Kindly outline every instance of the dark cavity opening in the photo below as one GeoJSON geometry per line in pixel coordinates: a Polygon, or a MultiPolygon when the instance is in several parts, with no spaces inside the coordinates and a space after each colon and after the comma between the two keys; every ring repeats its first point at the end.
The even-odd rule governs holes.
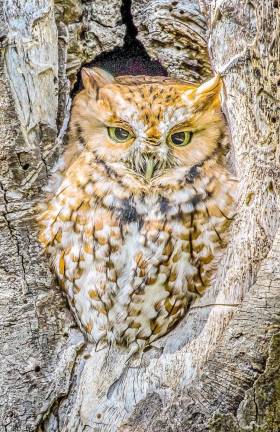
{"type": "MultiPolygon", "coordinates": [[[[101,53],[91,62],[83,66],[90,67],[96,66],[106,70],[115,76],[122,75],[139,75],[162,76],[167,76],[167,73],[164,67],[157,61],[150,58],[143,45],[136,37],[138,32],[134,24],[131,11],[131,0],[123,0],[121,8],[122,22],[126,27],[126,33],[124,39],[124,44],[122,47],[118,47],[111,51],[101,53]]],[[[74,87],[72,94],[73,95],[82,88],[80,72],[76,84],[74,87]]]]}
{"type": "Polygon", "coordinates": [[[103,68],[114,75],[155,75],[166,76],[167,72],[158,61],[151,59],[147,53],[142,43],[136,38],[138,33],[133,21],[131,10],[131,0],[123,0],[121,8],[122,21],[126,28],[126,33],[123,47],[115,48],[113,51],[100,54],[89,66],[95,66],[103,68]]]}

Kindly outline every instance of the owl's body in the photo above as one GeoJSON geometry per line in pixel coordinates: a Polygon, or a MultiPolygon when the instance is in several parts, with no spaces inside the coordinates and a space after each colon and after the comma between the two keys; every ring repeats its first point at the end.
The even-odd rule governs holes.
{"type": "Polygon", "coordinates": [[[160,77],[121,77],[114,79],[104,72],[94,69],[84,71],[85,89],[75,98],[70,127],[70,145],[61,162],[61,184],[47,203],[40,217],[42,243],[50,256],[55,271],[79,322],[91,341],[127,346],[134,350],[144,346],[168,332],[185,313],[192,298],[203,293],[210,283],[219,256],[227,241],[227,232],[233,200],[234,182],[225,167],[221,143],[224,131],[217,95],[218,82],[204,88],[160,77]]]}

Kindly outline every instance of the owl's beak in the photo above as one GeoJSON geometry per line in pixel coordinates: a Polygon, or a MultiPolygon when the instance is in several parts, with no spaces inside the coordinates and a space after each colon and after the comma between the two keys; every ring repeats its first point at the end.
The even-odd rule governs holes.
{"type": "Polygon", "coordinates": [[[153,157],[150,157],[147,162],[146,167],[145,178],[148,180],[150,180],[153,176],[155,164],[153,157]]]}

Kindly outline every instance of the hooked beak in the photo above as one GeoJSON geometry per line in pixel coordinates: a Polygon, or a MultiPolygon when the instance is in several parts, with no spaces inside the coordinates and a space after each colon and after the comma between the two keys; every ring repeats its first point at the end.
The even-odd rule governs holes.
{"type": "Polygon", "coordinates": [[[146,170],[145,175],[146,180],[150,180],[153,176],[155,165],[155,163],[153,157],[150,157],[147,162],[146,166],[146,170]]]}

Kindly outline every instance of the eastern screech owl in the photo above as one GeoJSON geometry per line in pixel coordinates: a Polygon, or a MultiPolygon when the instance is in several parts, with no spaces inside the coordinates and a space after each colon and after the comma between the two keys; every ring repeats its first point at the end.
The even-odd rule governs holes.
{"type": "Polygon", "coordinates": [[[193,297],[202,294],[209,285],[219,257],[227,241],[227,234],[234,198],[234,181],[224,165],[224,123],[220,108],[219,96],[221,85],[220,78],[216,77],[200,86],[164,77],[130,76],[114,77],[100,69],[94,68],[82,70],[84,89],[75,98],[71,117],[68,149],[59,163],[60,185],[46,203],[40,217],[40,240],[50,257],[53,266],[77,319],[91,341],[126,346],[133,352],[145,346],[168,332],[185,313],[193,297]]]}

